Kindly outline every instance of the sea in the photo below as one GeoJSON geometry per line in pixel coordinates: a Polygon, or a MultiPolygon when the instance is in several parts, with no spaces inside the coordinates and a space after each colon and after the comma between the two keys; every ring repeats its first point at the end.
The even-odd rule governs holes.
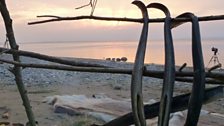
{"type": "MultiPolygon", "coordinates": [[[[138,45],[139,41],[107,41],[103,42],[103,41],[99,42],[93,41],[78,42],[74,41],[75,42],[33,42],[19,43],[21,50],[31,51],[39,53],[54,56],[65,57],[86,58],[97,59],[116,58],[127,57],[128,61],[126,62],[134,62],[136,52],[138,45]]],[[[222,64],[224,63],[224,40],[202,40],[202,48],[205,67],[209,67],[215,65],[219,62],[222,64]],[[219,49],[216,55],[214,54],[215,52],[211,50],[213,47],[219,49]]],[[[191,40],[174,40],[175,65],[181,65],[187,62],[187,66],[192,66],[192,44],[191,40]]],[[[164,58],[165,54],[164,49],[164,40],[151,40],[147,42],[147,48],[145,56],[145,63],[164,64],[164,58]]]]}

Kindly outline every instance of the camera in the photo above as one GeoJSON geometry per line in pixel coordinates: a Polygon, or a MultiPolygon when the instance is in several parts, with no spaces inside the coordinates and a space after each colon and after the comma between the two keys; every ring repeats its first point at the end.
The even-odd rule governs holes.
{"type": "Polygon", "coordinates": [[[216,55],[218,51],[218,48],[212,47],[212,49],[211,49],[214,53],[214,55],[216,55]]]}

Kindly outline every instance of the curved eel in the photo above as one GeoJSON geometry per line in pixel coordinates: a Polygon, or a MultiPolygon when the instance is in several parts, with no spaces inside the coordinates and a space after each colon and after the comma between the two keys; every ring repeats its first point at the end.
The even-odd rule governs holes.
{"type": "Polygon", "coordinates": [[[160,108],[159,117],[158,126],[168,126],[169,122],[171,105],[172,104],[173,90],[175,79],[175,64],[174,51],[172,35],[171,30],[171,20],[170,13],[167,7],[162,4],[158,3],[152,3],[148,5],[147,8],[155,8],[160,10],[163,11],[166,17],[165,16],[164,32],[165,44],[164,42],[165,48],[165,71],[164,75],[163,86],[160,104],[160,108]]]}
{"type": "Polygon", "coordinates": [[[142,12],[143,20],[144,21],[140,39],[136,55],[134,66],[132,74],[131,85],[131,99],[133,115],[135,123],[136,126],[146,126],[146,124],[144,112],[143,98],[142,93],[142,80],[144,68],[144,63],[146,47],[147,43],[148,29],[148,12],[146,6],[140,1],[133,1],[132,4],[133,4],[140,8],[141,12],[142,12]]]}
{"type": "MultiPolygon", "coordinates": [[[[185,126],[197,126],[197,125],[199,118],[202,105],[203,97],[204,99],[205,83],[205,71],[201,43],[200,31],[198,19],[194,14],[187,12],[189,13],[184,13],[178,16],[177,18],[181,18],[186,17],[191,19],[192,25],[192,53],[193,61],[194,77],[192,89],[192,91],[188,106],[188,111],[187,118],[185,124],[185,126]]],[[[173,28],[183,24],[183,22],[173,22],[171,27],[173,28]]]]}

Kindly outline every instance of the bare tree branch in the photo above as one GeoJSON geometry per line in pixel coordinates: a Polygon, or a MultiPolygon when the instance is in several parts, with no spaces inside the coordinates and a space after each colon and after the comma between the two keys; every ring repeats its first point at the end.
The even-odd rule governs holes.
{"type": "MultiPolygon", "coordinates": [[[[2,52],[8,54],[15,54],[15,53],[21,56],[31,57],[32,58],[36,58],[42,60],[48,61],[61,64],[73,66],[90,67],[94,67],[109,68],[109,66],[107,65],[102,64],[98,63],[88,62],[82,61],[78,61],[74,59],[72,60],[67,60],[62,58],[51,56],[41,54],[27,51],[17,50],[9,49],[0,47],[0,52],[2,52]]],[[[224,75],[223,73],[213,72],[206,72],[206,77],[216,79],[222,81],[224,81],[224,75]]],[[[147,76],[159,76],[157,77],[163,76],[163,72],[161,71],[155,71],[147,70],[147,68],[145,72],[144,70],[144,75],[147,76]]],[[[176,74],[177,77],[193,77],[193,72],[189,72],[183,71],[185,72],[181,71],[182,72],[177,71],[176,74]]],[[[131,70],[128,71],[131,72],[131,70]]]]}
{"type": "MultiPolygon", "coordinates": [[[[132,69],[128,68],[108,68],[90,67],[79,67],[59,65],[38,64],[34,64],[20,63],[15,61],[11,61],[3,59],[0,59],[0,61],[6,63],[15,65],[20,66],[24,68],[40,68],[45,69],[64,70],[69,71],[88,72],[105,73],[122,74],[126,74],[131,75],[132,73],[132,69]]],[[[174,79],[177,81],[184,82],[193,82],[193,72],[188,72],[190,73],[185,72],[181,72],[185,75],[179,76],[180,72],[177,72],[176,71],[176,76],[178,76],[174,79]],[[186,76],[190,76],[192,78],[186,78],[186,76]]],[[[145,70],[143,73],[144,77],[145,76],[156,78],[163,79],[164,75],[164,71],[159,71],[145,70]]],[[[215,77],[213,76],[215,76],[219,75],[224,77],[224,74],[212,73],[208,72],[207,75],[207,77],[211,77],[212,78],[214,77],[214,79],[209,79],[209,78],[206,79],[206,83],[209,84],[224,84],[224,82],[219,80],[216,80],[215,77]]]]}
{"type": "MultiPolygon", "coordinates": [[[[44,17],[57,17],[57,19],[48,19],[39,21],[29,22],[28,25],[40,24],[44,23],[60,21],[69,21],[76,20],[91,19],[105,21],[120,21],[127,22],[142,23],[143,21],[143,19],[139,18],[129,18],[123,17],[125,18],[119,17],[108,17],[92,16],[84,16],[68,17],[63,17],[51,15],[44,15],[44,17]]],[[[207,16],[199,17],[199,21],[209,21],[220,20],[224,20],[224,15],[217,15],[213,16],[207,16]]],[[[164,18],[157,18],[153,19],[148,19],[149,23],[160,23],[164,22],[164,18]]],[[[177,22],[187,22],[192,21],[188,18],[172,18],[172,21],[177,22]]],[[[43,17],[41,16],[36,16],[39,17],[43,17]]]]}
{"type": "Polygon", "coordinates": [[[33,58],[36,58],[42,60],[53,62],[66,65],[77,66],[93,67],[109,67],[104,65],[93,63],[88,62],[73,60],[67,60],[62,58],[50,56],[37,53],[25,51],[20,50],[16,50],[4,48],[0,47],[0,52],[4,52],[8,54],[17,54],[21,56],[25,56],[33,58]]]}
{"type": "Polygon", "coordinates": [[[36,16],[39,18],[45,17],[49,17],[59,19],[62,17],[51,15],[42,15],[40,16],[36,16]]]}
{"type": "Polygon", "coordinates": [[[6,34],[6,39],[4,43],[4,47],[3,45],[4,48],[9,48],[9,41],[7,36],[6,34]]]}
{"type": "MultiPolygon", "coordinates": [[[[61,17],[57,19],[49,19],[40,21],[30,22],[27,24],[30,25],[39,24],[51,22],[62,21],[67,21],[76,20],[91,19],[97,20],[108,21],[117,21],[132,22],[141,23],[142,21],[142,19],[138,19],[126,18],[121,18],[111,17],[107,17],[91,16],[78,16],[76,17],[61,17]]],[[[51,16],[53,16],[52,14],[51,16]]],[[[37,17],[39,17],[38,15],[37,17]]]]}
{"type": "Polygon", "coordinates": [[[94,11],[97,3],[97,0],[90,0],[94,2],[92,2],[92,7],[91,14],[89,15],[93,16],[94,11]]]}
{"type": "MultiPolygon", "coordinates": [[[[36,123],[33,112],[31,108],[30,102],[22,79],[21,67],[14,65],[14,67],[12,71],[15,77],[15,80],[21,97],[23,102],[23,104],[25,108],[27,116],[29,120],[29,125],[32,126],[36,126],[36,123]]],[[[0,0],[0,8],[1,14],[3,18],[5,24],[5,28],[7,33],[7,37],[11,48],[15,50],[18,50],[19,46],[17,45],[16,40],[14,34],[12,23],[12,19],[11,18],[5,2],[5,0],[0,0]]],[[[13,58],[15,62],[20,62],[20,58],[18,54],[13,54],[13,58]]]]}
{"type": "Polygon", "coordinates": [[[93,15],[97,2],[97,0],[90,0],[90,2],[88,4],[80,6],[81,7],[74,8],[77,9],[81,9],[85,7],[90,6],[92,9],[90,15],[90,16],[94,16],[93,15]]]}
{"type": "Polygon", "coordinates": [[[81,7],[77,7],[74,9],[81,9],[88,6],[91,6],[91,0],[88,4],[80,6],[81,7]]]}

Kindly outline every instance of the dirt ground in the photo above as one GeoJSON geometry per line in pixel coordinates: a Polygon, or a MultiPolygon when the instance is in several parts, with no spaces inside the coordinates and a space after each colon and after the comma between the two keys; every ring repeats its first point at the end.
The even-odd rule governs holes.
{"type": "MultiPolygon", "coordinates": [[[[130,99],[130,92],[131,76],[127,75],[96,73],[60,71],[51,70],[35,69],[27,68],[23,70],[23,77],[35,117],[39,124],[39,126],[71,126],[78,125],[77,121],[83,124],[82,126],[87,125],[94,123],[102,123],[89,117],[85,116],[79,117],[75,116],[71,117],[67,115],[54,113],[53,107],[47,103],[43,103],[44,98],[48,96],[59,95],[85,95],[90,96],[102,93],[111,98],[119,100],[126,99],[130,99]]],[[[4,64],[0,64],[0,122],[5,122],[20,123],[25,124],[27,120],[26,114],[23,107],[20,95],[13,79],[15,77],[7,69],[11,66],[4,64]],[[6,115],[7,119],[2,117],[6,115]]],[[[158,101],[160,100],[161,91],[162,87],[162,80],[157,79],[148,77],[143,77],[143,93],[144,101],[147,102],[151,99],[158,101]]],[[[224,115],[224,98],[222,98],[213,102],[203,106],[203,109],[212,112],[216,112],[224,115]]],[[[176,82],[174,89],[174,95],[178,95],[191,92],[191,84],[176,82]]],[[[132,64],[122,63],[94,60],[87,60],[85,61],[90,62],[100,63],[104,65],[112,66],[118,68],[132,68],[132,64]]],[[[203,118],[199,121],[204,121],[208,120],[211,124],[211,126],[224,126],[224,119],[203,118]]],[[[32,63],[33,62],[38,63],[51,64],[50,62],[46,62],[29,58],[22,58],[23,61],[32,63]]],[[[163,68],[161,66],[152,64],[148,66],[150,70],[160,70],[163,68]]],[[[11,58],[7,54],[4,58],[9,59],[11,58]]]]}
{"type": "MultiPolygon", "coordinates": [[[[45,97],[55,95],[63,95],[84,94],[88,96],[92,96],[94,94],[98,94],[103,93],[107,95],[109,97],[116,99],[126,99],[130,98],[130,90],[126,89],[122,90],[114,90],[114,87],[110,85],[105,85],[93,84],[85,85],[87,84],[83,85],[76,85],[78,86],[70,85],[62,85],[40,86],[33,86],[27,87],[28,92],[32,107],[35,114],[36,120],[38,120],[40,126],[60,126],[64,125],[64,121],[67,120],[76,120],[77,117],[70,117],[66,115],[62,114],[57,114],[53,112],[53,108],[52,106],[42,102],[45,97]]],[[[0,119],[0,121],[4,121],[17,122],[23,123],[27,122],[26,114],[23,107],[19,92],[18,91],[16,85],[6,85],[4,86],[0,86],[0,99],[1,103],[0,108],[1,115],[6,111],[8,111],[9,115],[9,119],[0,119]]],[[[159,100],[158,94],[156,93],[152,95],[152,93],[154,89],[150,88],[151,91],[147,90],[144,90],[145,94],[149,96],[149,95],[155,99],[159,100]]]]}
{"type": "MultiPolygon", "coordinates": [[[[67,115],[54,113],[52,106],[42,102],[45,97],[55,95],[60,95],[85,94],[90,96],[96,94],[103,93],[112,98],[117,99],[126,99],[130,98],[130,92],[129,88],[119,90],[115,90],[113,86],[106,84],[86,84],[82,85],[78,85],[65,85],[31,86],[27,87],[28,92],[32,107],[35,114],[36,119],[39,123],[39,126],[71,126],[75,125],[76,120],[91,120],[90,124],[91,123],[101,123],[93,119],[89,119],[89,117],[79,117],[75,116],[71,117],[67,115]]],[[[8,119],[0,118],[0,122],[6,121],[16,123],[21,123],[25,124],[27,121],[26,114],[24,110],[20,96],[18,91],[16,85],[1,85],[0,88],[0,115],[6,113],[10,114],[8,119]]],[[[160,94],[160,87],[154,87],[144,86],[144,97],[147,99],[152,99],[159,100],[160,94]]],[[[222,104],[224,99],[220,99],[215,102],[205,105],[203,109],[213,112],[217,112],[223,114],[224,114],[224,109],[222,104]]],[[[224,122],[216,122],[216,120],[213,120],[214,126],[224,124],[224,122]]],[[[177,92],[181,92],[178,89],[177,92]]]]}

